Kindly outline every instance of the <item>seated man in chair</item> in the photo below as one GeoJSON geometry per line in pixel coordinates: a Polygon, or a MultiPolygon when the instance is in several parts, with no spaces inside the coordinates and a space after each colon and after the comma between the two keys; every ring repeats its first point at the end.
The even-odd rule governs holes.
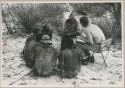
{"type": "Polygon", "coordinates": [[[89,63],[87,62],[94,63],[94,57],[92,56],[91,55],[89,51],[90,50],[94,49],[95,47],[99,47],[98,46],[101,42],[105,40],[105,36],[103,32],[98,26],[94,24],[90,24],[88,18],[89,17],[84,16],[79,19],[82,26],[81,32],[81,36],[79,36],[77,37],[76,46],[80,47],[83,51],[84,52],[86,57],[87,57],[87,59],[83,59],[82,64],[86,65],[89,63]]]}

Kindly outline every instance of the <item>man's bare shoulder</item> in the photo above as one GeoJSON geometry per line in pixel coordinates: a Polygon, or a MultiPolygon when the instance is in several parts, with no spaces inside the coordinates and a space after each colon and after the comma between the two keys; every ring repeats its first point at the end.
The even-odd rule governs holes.
{"type": "Polygon", "coordinates": [[[89,24],[88,28],[93,29],[100,29],[98,25],[94,24],[89,24]]]}

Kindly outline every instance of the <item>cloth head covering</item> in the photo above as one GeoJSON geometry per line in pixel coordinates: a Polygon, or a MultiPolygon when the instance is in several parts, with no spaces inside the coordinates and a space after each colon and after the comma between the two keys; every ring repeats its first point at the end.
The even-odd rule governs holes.
{"type": "Polygon", "coordinates": [[[39,41],[43,43],[47,43],[51,44],[52,42],[50,38],[51,37],[47,35],[43,35],[41,40],[39,41]]]}

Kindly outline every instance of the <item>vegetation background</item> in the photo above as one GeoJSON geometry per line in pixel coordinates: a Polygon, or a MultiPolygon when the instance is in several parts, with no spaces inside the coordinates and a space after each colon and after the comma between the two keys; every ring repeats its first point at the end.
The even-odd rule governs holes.
{"type": "Polygon", "coordinates": [[[81,13],[86,12],[91,19],[92,19],[92,23],[94,23],[98,25],[104,32],[106,36],[106,38],[112,37],[116,39],[117,38],[121,38],[121,3],[71,3],[67,4],[63,3],[58,4],[54,3],[49,4],[45,3],[39,4],[9,4],[5,3],[7,4],[2,5],[2,14],[3,20],[6,26],[7,30],[8,33],[12,35],[19,34],[17,35],[21,35],[24,33],[29,34],[27,33],[31,33],[32,26],[36,23],[39,22],[40,24],[44,24],[46,23],[50,25],[52,30],[53,31],[58,33],[59,34],[63,29],[64,17],[64,13],[69,11],[69,12],[73,9],[81,13]]]}

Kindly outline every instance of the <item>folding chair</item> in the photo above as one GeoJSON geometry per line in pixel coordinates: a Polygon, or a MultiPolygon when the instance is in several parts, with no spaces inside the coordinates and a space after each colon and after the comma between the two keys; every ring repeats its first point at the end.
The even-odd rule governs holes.
{"type": "Polygon", "coordinates": [[[110,47],[112,42],[112,38],[110,38],[106,40],[101,42],[102,43],[98,45],[98,49],[96,46],[94,49],[92,52],[93,52],[92,55],[93,57],[95,53],[100,53],[102,57],[103,61],[102,66],[104,63],[107,68],[106,60],[109,53],[110,47]],[[103,53],[104,51],[108,51],[106,55],[105,57],[103,53]]]}

